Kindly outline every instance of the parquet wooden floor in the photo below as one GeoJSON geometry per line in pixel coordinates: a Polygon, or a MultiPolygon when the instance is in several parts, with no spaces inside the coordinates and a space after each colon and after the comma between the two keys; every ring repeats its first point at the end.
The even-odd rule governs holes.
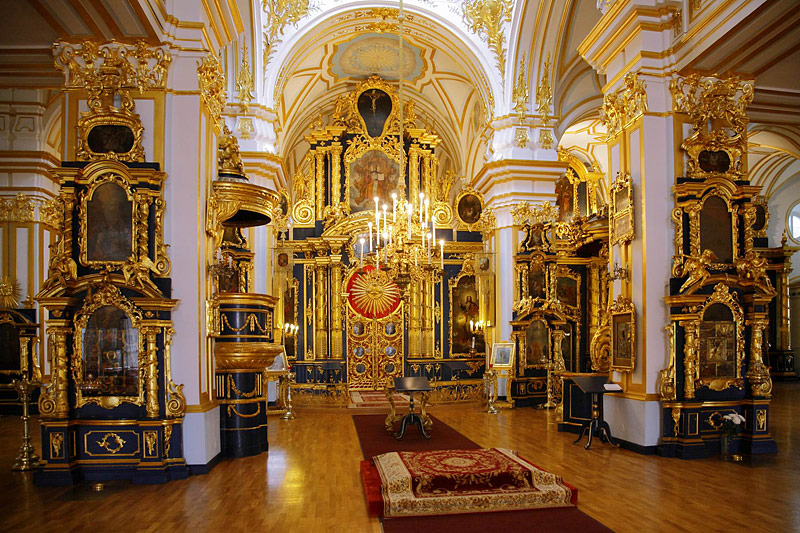
{"type": "MultiPolygon", "coordinates": [[[[361,453],[351,418],[353,410],[300,410],[294,422],[271,418],[269,424],[270,451],[254,457],[223,461],[208,474],[162,485],[141,486],[123,482],[109,483],[105,492],[96,495],[85,488],[33,487],[30,475],[10,471],[20,443],[21,423],[18,417],[0,417],[0,531],[192,531],[381,532],[380,521],[367,515],[358,469],[361,453]]],[[[645,456],[596,442],[589,451],[572,443],[575,435],[558,432],[552,413],[526,408],[502,411],[497,415],[484,414],[475,406],[433,406],[430,412],[483,447],[501,446],[513,449],[543,468],[561,474],[564,479],[580,489],[579,509],[617,531],[800,531],[800,383],[777,383],[771,423],[779,449],[777,456],[759,456],[740,463],[726,463],[717,458],[692,461],[645,456]]],[[[39,448],[38,425],[35,442],[39,448]]]]}

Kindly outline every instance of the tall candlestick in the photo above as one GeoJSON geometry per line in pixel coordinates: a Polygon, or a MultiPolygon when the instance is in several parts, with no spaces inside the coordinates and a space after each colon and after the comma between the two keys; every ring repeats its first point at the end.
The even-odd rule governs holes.
{"type": "Polygon", "coordinates": [[[442,271],[444,268],[444,239],[440,239],[440,244],[441,262],[440,265],[442,271]]]}
{"type": "Polygon", "coordinates": [[[364,238],[360,238],[359,243],[360,241],[360,269],[363,270],[363,264],[364,244],[364,238]]]}
{"type": "MultiPolygon", "coordinates": [[[[379,199],[376,195],[376,197],[374,197],[375,205],[375,225],[376,231],[379,235],[380,229],[379,206],[379,199]]],[[[378,243],[379,239],[377,235],[376,233],[376,235],[376,250],[378,243]]]]}
{"type": "Polygon", "coordinates": [[[369,253],[373,252],[372,251],[372,233],[373,223],[371,222],[368,223],[369,233],[369,253]]]}
{"type": "Polygon", "coordinates": [[[388,208],[387,204],[383,204],[383,226],[384,242],[384,246],[386,243],[387,221],[387,208],[388,208]]]}
{"type": "Polygon", "coordinates": [[[384,263],[388,265],[388,246],[386,246],[386,243],[388,239],[388,233],[384,233],[383,235],[384,243],[384,263]]]}
{"type": "Polygon", "coordinates": [[[408,209],[407,210],[408,225],[407,226],[407,239],[410,243],[412,237],[412,233],[411,228],[412,220],[413,208],[411,204],[407,204],[408,209]]]}
{"type": "Polygon", "coordinates": [[[391,246],[392,244],[392,236],[394,228],[394,227],[395,226],[391,225],[388,230],[388,245],[391,246]]]}
{"type": "Polygon", "coordinates": [[[396,193],[392,193],[393,204],[392,209],[392,219],[393,223],[396,223],[396,215],[397,199],[397,195],[396,193]]]}
{"type": "Polygon", "coordinates": [[[431,255],[432,241],[432,237],[430,233],[428,233],[427,236],[427,240],[429,241],[428,246],[428,263],[430,266],[431,262],[431,255]]]}
{"type": "Polygon", "coordinates": [[[419,204],[420,212],[419,220],[422,225],[423,219],[423,213],[424,209],[423,208],[424,197],[424,193],[420,193],[419,196],[419,200],[420,200],[419,204]]]}

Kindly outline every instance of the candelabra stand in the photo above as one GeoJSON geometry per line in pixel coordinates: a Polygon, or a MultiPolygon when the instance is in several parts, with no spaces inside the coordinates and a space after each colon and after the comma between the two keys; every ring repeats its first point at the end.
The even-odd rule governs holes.
{"type": "Polygon", "coordinates": [[[296,417],[293,411],[293,408],[291,396],[291,385],[293,377],[290,371],[288,375],[281,377],[284,381],[285,385],[284,407],[286,408],[286,412],[281,416],[281,419],[286,420],[294,420],[296,417]]]}
{"type": "Polygon", "coordinates": [[[27,375],[23,375],[23,380],[14,380],[12,383],[13,388],[18,392],[23,408],[23,441],[18,455],[12,469],[16,471],[28,471],[36,469],[40,466],[37,455],[34,452],[34,448],[31,443],[31,439],[29,422],[30,418],[29,411],[29,403],[32,392],[36,390],[40,385],[39,381],[35,380],[29,380],[27,375]]]}
{"type": "Polygon", "coordinates": [[[554,393],[553,370],[554,366],[552,361],[549,361],[546,366],[547,376],[546,388],[547,390],[547,401],[539,406],[540,409],[549,409],[554,408],[558,405],[554,401],[554,393]]]}
{"type": "Polygon", "coordinates": [[[498,412],[494,405],[498,395],[498,384],[497,375],[494,370],[490,370],[485,372],[483,377],[484,387],[487,397],[487,408],[486,412],[490,414],[497,414],[498,412]]]}

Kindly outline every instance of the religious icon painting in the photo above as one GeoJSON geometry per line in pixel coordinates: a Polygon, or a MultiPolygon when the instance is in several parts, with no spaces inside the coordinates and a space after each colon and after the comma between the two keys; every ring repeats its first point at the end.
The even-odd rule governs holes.
{"type": "Polygon", "coordinates": [[[385,204],[392,205],[391,195],[395,193],[399,196],[403,196],[402,188],[400,182],[400,168],[398,163],[383,152],[382,150],[369,150],[352,162],[349,168],[349,194],[350,200],[349,204],[351,212],[357,212],[374,209],[374,197],[378,198],[381,205],[385,204]]]}
{"type": "Polygon", "coordinates": [[[473,347],[472,339],[475,339],[474,349],[479,353],[485,353],[485,346],[483,334],[479,331],[473,331],[473,325],[479,321],[479,306],[475,275],[465,275],[459,279],[455,286],[451,286],[451,325],[450,347],[452,355],[467,355],[473,347]]]}
{"type": "Polygon", "coordinates": [[[86,197],[85,206],[85,263],[90,264],[95,262],[112,263],[121,263],[127,261],[133,254],[133,204],[126,191],[122,186],[109,181],[98,186],[86,197]]]}
{"type": "Polygon", "coordinates": [[[629,300],[623,298],[619,298],[611,308],[612,320],[611,342],[612,354],[611,369],[620,372],[629,372],[633,371],[635,364],[635,309],[629,300]]]}
{"type": "Polygon", "coordinates": [[[480,197],[475,194],[468,193],[462,195],[457,202],[457,213],[461,222],[468,225],[474,224],[478,222],[482,213],[483,207],[480,197]]]}

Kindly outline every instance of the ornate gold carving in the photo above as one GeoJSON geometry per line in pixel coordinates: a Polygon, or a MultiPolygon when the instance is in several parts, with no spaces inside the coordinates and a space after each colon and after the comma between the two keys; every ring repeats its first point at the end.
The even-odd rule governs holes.
{"type": "Polygon", "coordinates": [[[672,323],[664,327],[668,337],[669,347],[667,367],[659,371],[657,387],[662,401],[670,401],[675,400],[677,396],[675,342],[676,324],[672,323]]]}
{"type": "Polygon", "coordinates": [[[158,435],[158,431],[145,431],[143,432],[146,451],[145,456],[152,457],[156,455],[157,449],[156,447],[158,435]]]}
{"type": "Polygon", "coordinates": [[[58,433],[50,433],[50,444],[51,452],[50,454],[51,458],[62,458],[64,457],[62,449],[64,438],[64,433],[56,432],[58,433]]]}
{"type": "Polygon", "coordinates": [[[38,403],[40,414],[46,418],[56,418],[60,419],[67,418],[69,413],[68,396],[68,381],[67,374],[68,370],[67,353],[67,336],[73,332],[69,327],[50,327],[47,331],[49,338],[48,347],[51,351],[51,374],[50,381],[44,384],[38,403]]]}
{"type": "Polygon", "coordinates": [[[684,399],[693,399],[695,396],[696,382],[698,375],[698,342],[699,344],[698,334],[699,326],[698,321],[686,321],[681,323],[684,329],[685,334],[684,341],[684,399]]]}
{"type": "Polygon", "coordinates": [[[734,264],[740,279],[750,281],[765,294],[777,294],[766,272],[768,264],[766,259],[752,249],[747,251],[745,256],[737,258],[734,262],[734,264]]]}
{"type": "Polygon", "coordinates": [[[767,413],[766,409],[758,409],[755,416],[756,420],[756,431],[762,432],[766,431],[767,425],[767,413]]]}
{"type": "Polygon", "coordinates": [[[241,159],[238,141],[227,126],[223,124],[223,129],[218,141],[218,157],[219,173],[234,174],[242,177],[246,177],[244,166],[241,159]]]}
{"type": "Polygon", "coordinates": [[[169,453],[170,451],[173,428],[172,424],[166,424],[164,427],[164,457],[169,459],[169,453]]]}
{"type": "Polygon", "coordinates": [[[528,128],[523,127],[519,127],[515,129],[515,142],[519,148],[526,148],[528,143],[530,140],[529,132],[528,128]]]}
{"type": "Polygon", "coordinates": [[[262,5],[265,16],[263,39],[264,44],[263,51],[263,61],[265,70],[276,45],[281,42],[281,38],[285,28],[289,24],[296,25],[298,21],[308,14],[310,10],[315,9],[315,6],[308,0],[262,0],[262,5]]]}
{"type": "Polygon", "coordinates": [[[242,181],[229,181],[215,180],[212,184],[212,195],[208,198],[206,220],[206,233],[214,239],[214,249],[219,248],[222,243],[224,232],[224,223],[241,210],[245,210],[260,214],[271,220],[274,216],[279,199],[277,193],[263,187],[242,181]]]}
{"type": "Polygon", "coordinates": [[[542,149],[548,150],[552,148],[555,142],[554,138],[550,129],[539,129],[539,143],[542,149]]]}
{"type": "Polygon", "coordinates": [[[243,42],[242,59],[236,79],[236,88],[241,111],[244,113],[248,113],[250,103],[253,97],[251,93],[254,91],[254,85],[252,72],[249,64],[248,55],[247,43],[243,42]]]}
{"type": "MultiPolygon", "coordinates": [[[[142,311],[127,300],[116,286],[105,284],[98,286],[95,292],[87,296],[82,307],[75,315],[74,324],[76,333],[73,339],[74,344],[71,362],[73,380],[76,384],[75,391],[76,399],[74,407],[78,408],[90,403],[94,403],[106,409],[112,409],[124,402],[140,405],[144,404],[144,389],[140,379],[137,396],[108,396],[86,397],[82,393],[83,375],[83,331],[87,326],[89,320],[95,311],[104,306],[113,306],[121,310],[129,317],[133,328],[139,329],[142,319],[142,311]]],[[[144,335],[139,331],[138,338],[138,366],[141,373],[148,363],[148,355],[144,349],[144,335]]],[[[155,339],[153,339],[153,350],[155,350],[155,339]]],[[[156,403],[156,414],[147,416],[158,416],[156,403]]]]}
{"type": "MultiPolygon", "coordinates": [[[[536,97],[537,109],[540,116],[542,126],[545,127],[549,126],[550,117],[549,113],[552,102],[552,91],[549,78],[550,60],[550,56],[548,52],[543,68],[542,75],[536,91],[536,97]]],[[[540,144],[542,142],[540,136],[540,144]]],[[[544,149],[549,149],[549,146],[544,149]]]]}
{"type": "Polygon", "coordinates": [[[540,204],[530,204],[526,202],[522,202],[516,205],[511,211],[515,225],[552,224],[558,220],[558,210],[556,206],[549,202],[545,201],[540,204]]]}
{"type": "Polygon", "coordinates": [[[277,344],[258,342],[241,343],[237,342],[217,342],[214,346],[214,352],[217,368],[221,370],[245,370],[262,371],[267,367],[271,365],[277,355],[282,353],[282,346],[277,344]]]}
{"type": "Polygon", "coordinates": [[[631,241],[635,238],[635,234],[633,184],[630,172],[618,173],[611,186],[609,194],[611,202],[610,229],[610,243],[613,245],[623,244],[631,241]]]}
{"type": "Polygon", "coordinates": [[[164,330],[164,353],[165,375],[165,381],[167,385],[166,396],[166,417],[183,417],[186,409],[186,400],[183,391],[184,384],[177,385],[173,382],[171,374],[171,346],[172,338],[175,332],[174,328],[167,326],[164,330]]]}
{"type": "Polygon", "coordinates": [[[676,111],[684,112],[690,115],[696,131],[702,130],[709,121],[722,120],[737,134],[741,134],[745,132],[748,121],[746,114],[746,108],[752,102],[754,94],[754,80],[741,80],[737,75],[724,80],[713,77],[703,77],[698,74],[693,74],[683,78],[677,77],[670,81],[670,89],[673,99],[673,106],[676,111]]]}
{"type": "Polygon", "coordinates": [[[6,276],[1,278],[0,279],[0,308],[12,309],[17,307],[19,303],[20,289],[19,284],[16,279],[6,276]]]}
{"type": "Polygon", "coordinates": [[[518,75],[512,95],[512,100],[514,104],[513,108],[517,113],[517,118],[521,123],[525,118],[529,96],[527,77],[525,73],[525,55],[523,55],[518,68],[518,75]]]}
{"type": "Polygon", "coordinates": [[[592,337],[590,344],[590,357],[592,370],[596,372],[608,372],[611,364],[611,328],[607,318],[596,331],[592,337]]]}
{"type": "Polygon", "coordinates": [[[513,0],[464,0],[461,9],[463,21],[472,32],[487,39],[487,44],[495,56],[496,62],[501,78],[505,77],[505,38],[502,27],[504,23],[510,22],[513,10],[513,0]]]}
{"type": "MultiPolygon", "coordinates": [[[[59,40],[54,46],[56,68],[65,74],[65,89],[86,89],[90,94],[89,107],[93,109],[100,107],[99,100],[107,91],[119,91],[126,94],[130,89],[137,89],[140,93],[147,89],[166,87],[167,71],[172,58],[165,49],[151,47],[141,39],[134,44],[125,44],[113,41],[102,45],[92,41],[85,41],[79,47],[59,40]]],[[[123,108],[127,107],[125,95],[123,97],[123,108]]]]}
{"type": "Polygon", "coordinates": [[[77,158],[82,160],[115,159],[126,161],[144,161],[144,150],[141,143],[143,129],[138,116],[134,113],[135,103],[130,94],[130,90],[137,90],[141,94],[144,90],[165,88],[171,56],[165,49],[152,47],[141,41],[131,44],[112,42],[101,45],[91,41],[87,41],[78,46],[59,41],[54,46],[56,68],[65,74],[64,88],[85,90],[89,93],[88,104],[90,111],[82,114],[78,122],[78,134],[77,158]],[[88,136],[91,129],[100,124],[122,126],[130,129],[134,137],[132,148],[127,153],[94,152],[89,145],[88,136]],[[120,108],[114,107],[114,94],[120,95],[120,108]]]}
{"type": "Polygon", "coordinates": [[[770,397],[772,390],[772,382],[769,371],[763,361],[763,341],[764,331],[769,325],[768,320],[752,320],[749,324],[751,327],[751,343],[750,350],[749,367],[745,376],[749,382],[751,393],[753,397],[770,397]]]}
{"type": "Polygon", "coordinates": [[[26,197],[24,193],[18,193],[15,197],[6,199],[0,197],[0,222],[24,223],[34,221],[34,204],[32,199],[26,197]]]}
{"type": "Polygon", "coordinates": [[[742,179],[744,175],[742,158],[747,150],[745,134],[748,121],[745,108],[752,102],[754,94],[754,82],[734,76],[724,80],[713,77],[703,77],[698,74],[693,74],[685,78],[675,77],[670,83],[674,110],[688,114],[693,122],[693,134],[684,141],[681,146],[688,153],[687,176],[692,178],[703,179],[720,175],[732,180],[742,179]],[[702,154],[705,161],[700,160],[702,154]]]}
{"type": "Polygon", "coordinates": [[[209,51],[206,56],[197,66],[198,82],[202,101],[208,110],[211,121],[216,130],[219,126],[219,122],[227,100],[225,75],[218,57],[213,51],[209,51]]]}
{"type": "Polygon", "coordinates": [[[118,452],[122,449],[126,442],[125,440],[116,433],[110,432],[111,433],[106,433],[100,441],[96,441],[97,445],[105,449],[113,455],[118,452]]]}
{"type": "Polygon", "coordinates": [[[630,122],[647,111],[648,107],[646,89],[646,85],[638,79],[638,73],[628,73],[624,79],[624,86],[617,91],[605,95],[601,113],[601,120],[606,127],[609,137],[616,135],[630,122]]]}
{"type": "Polygon", "coordinates": [[[681,415],[681,409],[678,407],[673,407],[671,410],[671,415],[673,422],[673,432],[675,436],[678,436],[680,428],[679,424],[681,415]]]}

